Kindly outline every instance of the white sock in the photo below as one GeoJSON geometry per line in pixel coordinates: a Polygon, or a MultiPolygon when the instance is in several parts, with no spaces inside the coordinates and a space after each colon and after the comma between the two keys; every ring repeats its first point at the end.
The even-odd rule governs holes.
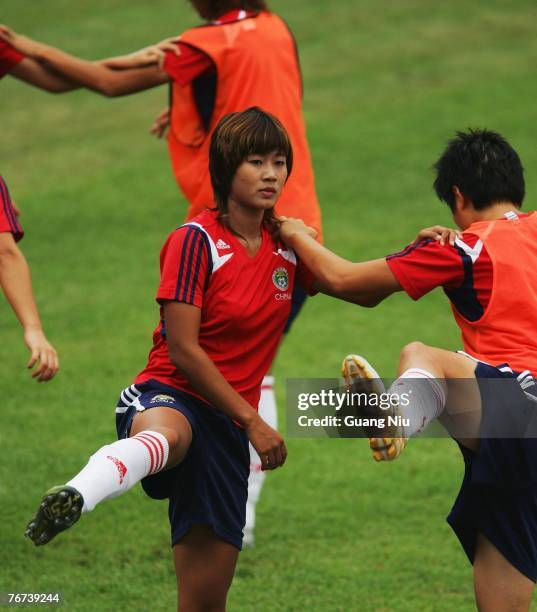
{"type": "Polygon", "coordinates": [[[409,404],[404,406],[404,402],[400,401],[399,406],[400,415],[405,419],[410,419],[410,425],[404,427],[405,437],[409,437],[424,430],[429,424],[433,420],[441,414],[445,406],[446,398],[443,387],[431,373],[425,370],[417,368],[409,368],[392,384],[387,393],[396,393],[400,398],[408,397],[409,404]],[[408,394],[407,396],[401,394],[408,394]]]}
{"type": "MultiPolygon", "coordinates": [[[[255,449],[250,444],[250,473],[248,483],[248,497],[246,509],[246,521],[244,529],[245,536],[244,540],[246,544],[252,544],[255,521],[256,506],[267,474],[261,470],[261,461],[255,449]]],[[[277,409],[275,395],[273,386],[275,381],[273,376],[265,376],[262,383],[260,400],[258,406],[259,414],[269,425],[275,429],[277,428],[277,409]]]]}
{"type": "Polygon", "coordinates": [[[81,493],[84,500],[83,512],[89,512],[100,502],[121,495],[131,488],[144,477],[162,470],[166,465],[168,458],[169,448],[167,440],[163,434],[153,431],[143,431],[130,438],[123,439],[102,447],[91,456],[86,466],[71,480],[65,484],[75,488],[81,493]]]}

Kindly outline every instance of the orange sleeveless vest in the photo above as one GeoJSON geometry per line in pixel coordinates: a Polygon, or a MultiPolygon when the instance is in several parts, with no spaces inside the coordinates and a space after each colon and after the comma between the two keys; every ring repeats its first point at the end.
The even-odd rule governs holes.
{"type": "Polygon", "coordinates": [[[171,126],[168,137],[169,151],[175,176],[189,204],[187,219],[199,214],[204,208],[215,206],[208,168],[208,156],[211,133],[222,116],[230,112],[240,111],[252,106],[258,106],[278,117],[288,131],[293,147],[293,170],[276,207],[279,214],[301,218],[320,232],[321,227],[320,210],[315,190],[312,166],[301,109],[301,78],[295,42],[287,27],[279,17],[269,12],[262,12],[253,17],[222,25],[207,25],[187,30],[180,38],[181,42],[197,48],[209,56],[214,63],[217,71],[216,98],[208,132],[204,128],[194,102],[192,84],[182,86],[174,81],[172,85],[171,126]]]}
{"type": "MultiPolygon", "coordinates": [[[[477,359],[496,365],[507,362],[514,371],[530,370],[533,375],[537,375],[537,213],[532,213],[528,216],[510,220],[504,219],[474,223],[465,231],[479,237],[492,260],[493,282],[490,301],[481,319],[474,322],[468,321],[452,306],[455,318],[461,330],[465,351],[477,359]]],[[[474,248],[474,252],[478,250],[479,241],[474,248]]]]}

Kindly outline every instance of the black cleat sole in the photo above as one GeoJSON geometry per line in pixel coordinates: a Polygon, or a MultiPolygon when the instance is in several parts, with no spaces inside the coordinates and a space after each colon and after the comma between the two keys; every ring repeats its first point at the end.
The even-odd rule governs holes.
{"type": "Polygon", "coordinates": [[[83,503],[82,495],[74,488],[69,486],[57,486],[46,492],[35,515],[26,528],[25,535],[31,539],[37,547],[46,544],[63,531],[73,526],[79,519],[82,511],[83,503]]]}

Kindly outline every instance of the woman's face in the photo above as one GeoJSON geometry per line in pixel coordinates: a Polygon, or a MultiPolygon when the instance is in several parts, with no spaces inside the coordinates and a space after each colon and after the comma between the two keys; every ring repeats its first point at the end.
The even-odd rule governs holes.
{"type": "Polygon", "coordinates": [[[245,207],[265,210],[274,207],[279,197],[287,178],[287,165],[285,155],[274,151],[267,154],[250,154],[238,167],[231,184],[230,201],[245,207]]]}

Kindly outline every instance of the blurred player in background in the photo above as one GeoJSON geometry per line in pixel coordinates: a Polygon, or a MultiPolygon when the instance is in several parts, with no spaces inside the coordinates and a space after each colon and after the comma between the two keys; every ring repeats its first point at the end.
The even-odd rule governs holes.
{"type": "MultiPolygon", "coordinates": [[[[302,113],[302,80],[296,44],[292,34],[281,18],[268,11],[265,0],[192,0],[192,4],[206,24],[185,31],[171,48],[172,39],[137,54],[107,60],[100,64],[85,61],[19,35],[5,27],[0,28],[0,36],[30,57],[79,84],[108,96],[124,95],[166,83],[170,84],[170,112],[165,111],[156,121],[154,132],[162,134],[169,122],[168,147],[175,177],[189,204],[186,219],[190,219],[214,204],[208,165],[208,155],[211,134],[221,117],[227,113],[256,105],[277,116],[290,135],[295,157],[293,173],[277,206],[277,213],[301,218],[321,236],[321,214],[315,190],[313,170],[302,113]],[[140,69],[139,65],[149,62],[154,64],[140,69]]],[[[265,477],[259,460],[252,448],[252,460],[245,542],[252,546],[254,539],[255,509],[265,477]]],[[[277,428],[277,411],[273,376],[268,374],[263,382],[259,410],[265,420],[277,428]]],[[[292,312],[285,330],[287,334],[307,295],[298,287],[293,295],[292,312]]]]}
{"type": "Polygon", "coordinates": [[[257,108],[224,116],[211,137],[210,162],[217,209],[204,211],[170,235],[161,252],[161,280],[157,295],[160,306],[160,322],[153,335],[153,345],[146,367],[121,394],[116,411],[118,441],[96,451],[82,471],[64,486],[55,487],[46,494],[26,534],[38,545],[45,544],[100,502],[121,495],[141,480],[145,490],[152,498],[169,499],[169,516],[179,595],[178,605],[180,610],[223,610],[242,542],[246,508],[250,442],[262,458],[263,469],[270,470],[284,464],[287,453],[282,437],[258,415],[257,408],[262,380],[273,359],[291,308],[290,299],[295,279],[309,289],[314,278],[278,240],[273,208],[292,169],[293,155],[287,133],[279,121],[257,108]]]}
{"type": "Polygon", "coordinates": [[[16,244],[23,238],[23,231],[10,198],[7,186],[0,175],[0,286],[24,330],[24,340],[31,353],[30,359],[27,367],[31,369],[38,364],[32,375],[38,382],[45,382],[54,377],[58,370],[59,364],[57,354],[54,348],[48,341],[43,331],[38,311],[33,294],[30,272],[26,259],[16,244]]]}
{"type": "MultiPolygon", "coordinates": [[[[415,301],[436,287],[443,287],[462,333],[464,352],[455,353],[414,342],[402,349],[398,371],[399,377],[387,392],[410,397],[408,405],[392,404],[387,412],[374,407],[364,412],[365,417],[399,416],[408,420],[408,425],[392,425],[367,432],[376,461],[397,459],[411,436],[423,430],[434,418],[440,418],[450,431],[457,431],[463,419],[464,439],[456,434],[465,462],[465,477],[448,520],[473,565],[476,599],[480,611],[528,611],[537,574],[537,439],[533,427],[537,398],[535,379],[537,366],[537,214],[520,212],[526,189],[520,157],[503,137],[488,130],[457,133],[435,165],[437,175],[434,185],[438,197],[450,206],[455,223],[464,232],[446,244],[431,238],[420,239],[394,255],[368,262],[352,263],[337,256],[312,240],[301,221],[291,220],[281,226],[281,238],[296,251],[306,265],[335,295],[353,294],[363,306],[374,306],[394,292],[404,290],[415,301]],[[521,424],[515,438],[502,424],[521,424]],[[504,380],[502,387],[490,385],[489,380],[504,380]],[[486,431],[496,431],[496,437],[487,437],[486,431]]],[[[350,388],[381,392],[386,391],[371,365],[359,355],[349,355],[343,362],[343,374],[350,388]]]]}

